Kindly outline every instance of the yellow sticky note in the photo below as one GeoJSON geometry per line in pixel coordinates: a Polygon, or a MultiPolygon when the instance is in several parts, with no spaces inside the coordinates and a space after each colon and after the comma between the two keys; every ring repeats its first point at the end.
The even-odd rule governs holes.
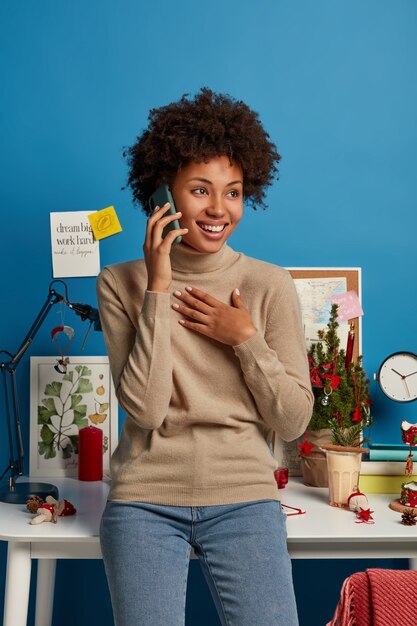
{"type": "Polygon", "coordinates": [[[113,206],[109,206],[109,207],[88,215],[88,219],[90,223],[95,239],[98,240],[112,235],[122,231],[122,228],[118,219],[117,215],[113,206]]]}

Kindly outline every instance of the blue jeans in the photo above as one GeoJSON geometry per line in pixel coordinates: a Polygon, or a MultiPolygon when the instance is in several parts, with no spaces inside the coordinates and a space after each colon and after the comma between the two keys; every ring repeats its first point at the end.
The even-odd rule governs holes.
{"type": "Polygon", "coordinates": [[[184,626],[187,579],[191,546],[199,559],[223,626],[298,626],[298,620],[292,580],[291,565],[286,546],[286,519],[279,502],[272,500],[261,500],[228,505],[210,506],[165,506],[136,502],[108,502],[103,514],[100,531],[101,546],[109,585],[116,626],[184,626]]]}

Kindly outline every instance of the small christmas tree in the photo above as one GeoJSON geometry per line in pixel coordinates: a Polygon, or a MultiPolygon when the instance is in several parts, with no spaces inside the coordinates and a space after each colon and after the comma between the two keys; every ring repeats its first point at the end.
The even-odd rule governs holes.
{"type": "Polygon", "coordinates": [[[315,402],[313,413],[309,426],[310,431],[328,428],[332,431],[333,443],[344,446],[355,446],[368,440],[362,438],[362,430],[370,424],[369,380],[362,366],[362,360],[360,356],[356,363],[352,362],[346,366],[346,355],[344,350],[340,349],[340,341],[337,334],[338,323],[337,318],[338,306],[333,303],[326,331],[319,331],[319,337],[320,341],[312,345],[308,354],[310,366],[310,372],[315,402]]]}

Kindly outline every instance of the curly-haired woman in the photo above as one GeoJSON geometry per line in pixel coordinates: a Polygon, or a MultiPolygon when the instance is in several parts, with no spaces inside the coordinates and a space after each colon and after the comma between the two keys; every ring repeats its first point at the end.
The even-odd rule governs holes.
{"type": "Polygon", "coordinates": [[[118,399],[126,414],[119,445],[112,459],[112,485],[99,533],[117,626],[183,626],[190,550],[199,558],[223,626],[295,626],[298,622],[286,538],[285,517],[281,510],[274,474],[277,465],[269,449],[273,433],[290,442],[303,432],[311,416],[313,402],[297,298],[290,274],[283,268],[245,256],[228,246],[227,241],[243,217],[243,203],[264,206],[265,189],[276,175],[280,157],[255,113],[245,103],[204,88],[194,97],[184,96],[181,100],[150,112],[148,127],[127,152],[130,169],[128,181],[135,199],[148,215],[143,259],[106,267],[98,278],[98,298],[103,328],[118,399]],[[168,206],[158,207],[150,216],[147,199],[161,183],[170,186],[178,214],[166,215],[168,206]],[[164,226],[178,218],[181,226],[162,237],[164,226]],[[182,243],[173,242],[181,234],[182,243]]]}

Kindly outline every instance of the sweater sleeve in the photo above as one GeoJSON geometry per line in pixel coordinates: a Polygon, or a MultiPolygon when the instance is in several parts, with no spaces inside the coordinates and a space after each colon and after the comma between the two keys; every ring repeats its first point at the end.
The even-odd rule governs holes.
{"type": "MultiPolygon", "coordinates": [[[[97,280],[97,293],[100,316],[117,397],[122,408],[140,427],[147,429],[159,428],[167,414],[172,392],[172,367],[170,325],[170,294],[145,291],[144,299],[137,323],[133,324],[126,307],[119,294],[116,278],[109,268],[105,268],[100,274],[97,280]]],[[[133,298],[135,294],[128,294],[133,298]]]]}
{"type": "Polygon", "coordinates": [[[264,336],[259,332],[242,344],[233,347],[240,362],[245,381],[254,398],[258,410],[266,424],[275,431],[284,441],[292,441],[301,435],[305,430],[311,417],[314,399],[311,388],[305,343],[302,328],[299,304],[292,277],[286,272],[283,287],[276,303],[268,318],[264,336]]]}

